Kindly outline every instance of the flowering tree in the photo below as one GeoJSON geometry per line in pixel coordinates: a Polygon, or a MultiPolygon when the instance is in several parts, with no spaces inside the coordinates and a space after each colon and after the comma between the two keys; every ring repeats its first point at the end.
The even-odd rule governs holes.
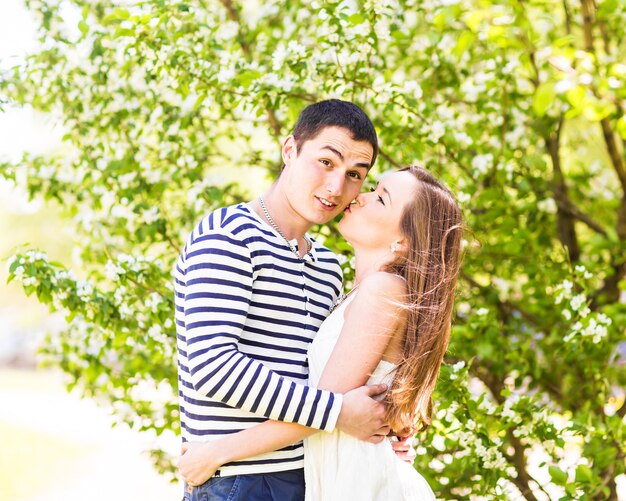
{"type": "MultiPolygon", "coordinates": [[[[625,472],[626,295],[626,77],[625,48],[626,4],[620,0],[473,0],[292,2],[216,0],[117,2],[110,0],[26,0],[41,25],[42,49],[0,82],[6,100],[59,114],[67,131],[64,148],[56,154],[1,165],[0,173],[36,196],[62,204],[79,238],[79,263],[52,263],[38,249],[18,253],[9,263],[10,279],[22,281],[25,292],[67,315],[67,329],[48,338],[43,350],[49,360],[60,366],[85,393],[112,403],[120,420],[144,430],[178,430],[171,270],[187,231],[209,210],[243,199],[238,183],[223,185],[218,175],[226,169],[261,168],[272,174],[280,168],[279,144],[306,103],[337,96],[360,104],[374,120],[382,143],[379,171],[419,162],[452,186],[465,212],[469,229],[452,342],[436,393],[435,420],[423,435],[416,464],[441,498],[529,499],[616,499],[616,477],[625,472]],[[69,265],[82,269],[80,279],[69,265]]],[[[321,234],[335,250],[346,253],[346,245],[330,227],[321,234]]],[[[155,450],[155,461],[166,470],[171,459],[155,450]]]]}

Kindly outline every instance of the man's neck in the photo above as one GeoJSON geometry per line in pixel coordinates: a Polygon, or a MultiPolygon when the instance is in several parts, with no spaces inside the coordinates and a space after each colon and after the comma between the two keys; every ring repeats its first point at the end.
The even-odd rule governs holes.
{"type": "Polygon", "coordinates": [[[311,225],[306,221],[293,209],[288,200],[274,184],[268,191],[261,195],[269,216],[269,220],[262,207],[259,198],[252,201],[251,205],[257,214],[271,226],[273,221],[286,240],[297,239],[299,243],[304,240],[305,233],[310,229],[311,225]]]}

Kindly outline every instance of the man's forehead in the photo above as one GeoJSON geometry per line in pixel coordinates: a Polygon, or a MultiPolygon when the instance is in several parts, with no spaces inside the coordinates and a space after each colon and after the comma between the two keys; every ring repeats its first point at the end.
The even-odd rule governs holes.
{"type": "Polygon", "coordinates": [[[317,148],[335,150],[343,155],[357,155],[371,161],[373,154],[373,147],[367,140],[357,140],[353,139],[349,130],[336,127],[326,127],[314,138],[309,141],[315,141],[317,148]]]}

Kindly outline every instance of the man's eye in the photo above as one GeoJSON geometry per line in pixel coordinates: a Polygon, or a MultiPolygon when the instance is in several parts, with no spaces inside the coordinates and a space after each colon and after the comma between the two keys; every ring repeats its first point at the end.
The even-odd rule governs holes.
{"type": "Polygon", "coordinates": [[[361,179],[361,175],[357,172],[350,172],[349,171],[348,176],[353,178],[354,179],[360,180],[361,179]]]}
{"type": "Polygon", "coordinates": [[[330,166],[331,164],[331,162],[329,160],[323,159],[319,161],[321,162],[321,163],[326,166],[330,166]]]}

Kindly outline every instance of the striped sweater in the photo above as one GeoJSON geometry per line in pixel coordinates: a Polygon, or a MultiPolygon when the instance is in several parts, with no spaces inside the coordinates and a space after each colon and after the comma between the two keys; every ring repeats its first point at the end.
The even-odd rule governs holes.
{"type": "MultiPolygon", "coordinates": [[[[327,431],[334,430],[342,400],[340,395],[306,386],[308,375],[307,352],[310,343],[340,292],[342,281],[341,269],[333,253],[315,242],[310,252],[302,260],[292,253],[283,238],[244,203],[216,210],[202,220],[190,235],[175,268],[175,292],[180,408],[183,441],[207,441],[248,428],[269,419],[292,422],[327,431]]],[[[220,470],[221,475],[274,472],[303,467],[303,449],[300,443],[269,453],[225,465],[220,470]]]]}

